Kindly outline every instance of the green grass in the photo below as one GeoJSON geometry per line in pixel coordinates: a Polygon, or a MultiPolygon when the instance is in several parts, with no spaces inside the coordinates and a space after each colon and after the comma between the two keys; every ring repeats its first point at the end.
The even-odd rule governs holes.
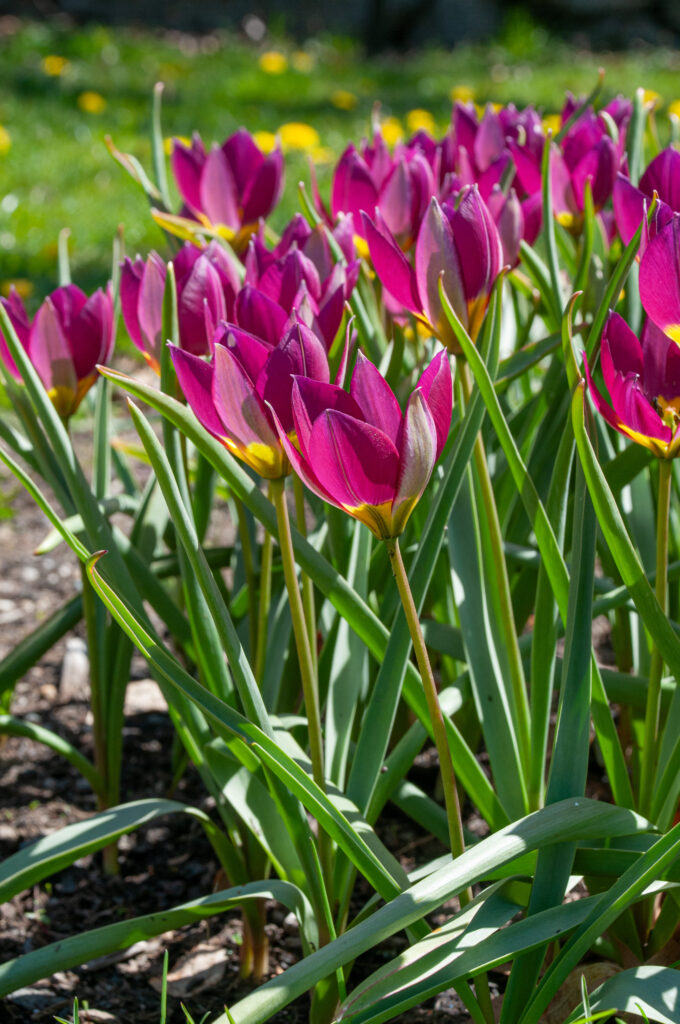
{"type": "MultiPolygon", "coordinates": [[[[327,190],[331,171],[330,154],[337,156],[349,139],[359,140],[367,131],[374,103],[379,100],[384,114],[404,118],[413,107],[430,110],[441,133],[449,120],[451,87],[462,84],[474,90],[476,101],[535,103],[550,112],[559,109],[566,88],[578,93],[591,89],[600,66],[607,67],[605,96],[641,85],[659,92],[665,104],[678,96],[678,54],[652,50],[624,55],[596,55],[569,50],[520,17],[509,23],[500,41],[486,48],[461,48],[452,53],[437,50],[365,61],[358,48],[345,42],[312,41],[303,50],[309,70],[297,70],[301,52],[293,43],[271,41],[259,49],[223,32],[202,40],[99,26],[76,30],[29,22],[0,38],[0,123],[9,134],[10,146],[0,157],[0,289],[16,278],[33,283],[32,306],[56,284],[56,238],[61,228],[71,227],[73,278],[88,290],[103,282],[109,272],[111,240],[119,223],[124,224],[128,253],[163,247],[163,235],[150,219],[145,196],[110,157],[103,139],[109,133],[120,150],[132,152],[150,168],[148,133],[151,90],[157,80],[165,81],[164,134],[190,135],[196,129],[208,140],[222,140],[239,126],[275,132],[283,122],[302,121],[317,129],[328,158],[318,166],[321,188],[327,190]],[[265,74],[258,61],[264,49],[285,53],[289,65],[282,74],[265,74]],[[101,113],[88,113],[79,107],[78,98],[86,90],[100,94],[106,103],[101,113]],[[42,61],[51,54],[68,60],[62,75],[48,76],[42,61]],[[331,98],[341,88],[357,97],[353,110],[336,109],[331,98]]],[[[297,207],[296,182],[309,177],[304,153],[289,153],[284,201],[272,220],[279,227],[297,207]]]]}

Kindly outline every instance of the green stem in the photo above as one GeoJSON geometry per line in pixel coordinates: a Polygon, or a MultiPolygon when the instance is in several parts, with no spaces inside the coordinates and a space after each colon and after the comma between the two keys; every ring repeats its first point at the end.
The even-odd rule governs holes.
{"type": "MultiPolygon", "coordinates": [[[[259,686],[262,686],[265,664],[268,633],[268,621],[271,599],[273,540],[272,535],[265,530],[260,559],[260,587],[257,620],[257,638],[255,662],[255,677],[259,686]]],[[[267,496],[272,499],[271,484],[267,496]]]]}
{"type": "MultiPolygon", "coordinates": [[[[647,815],[650,811],[658,745],[663,659],[655,643],[652,654],[644,727],[644,735],[641,760],[641,773],[639,807],[642,814],[647,815]]],[[[661,609],[667,615],[667,583],[669,516],[672,470],[672,461],[668,459],[660,459],[659,464],[658,499],[657,506],[656,570],[655,593],[661,609]]]]}
{"type": "MultiPolygon", "coordinates": [[[[308,723],[308,730],[313,779],[325,793],[324,761],[318,691],[300,591],[296,572],[291,532],[285,493],[285,477],[270,481],[270,490],[275,506],[284,577],[289,599],[293,629],[300,668],[303,693],[308,723]]],[[[331,861],[329,841],[325,832],[319,828],[319,854],[327,886],[331,877],[331,861]]]]}
{"type": "MultiPolygon", "coordinates": [[[[397,538],[390,538],[385,542],[405,614],[423,684],[438,754],[446,808],[451,851],[454,859],[464,852],[463,829],[455,776],[442,713],[430,661],[397,538]]],[[[471,893],[469,889],[460,895],[461,906],[467,905],[471,898],[471,893]]]]}
{"type": "MultiPolygon", "coordinates": [[[[526,684],[512,605],[509,579],[503,546],[503,538],[482,437],[479,433],[475,441],[474,458],[488,527],[492,559],[497,575],[496,581],[499,606],[509,668],[520,754],[527,777],[531,766],[531,735],[530,716],[526,684]]],[[[471,385],[467,363],[459,358],[458,366],[465,405],[470,403],[471,385]]]]}
{"type": "MultiPolygon", "coordinates": [[[[318,670],[316,642],[316,619],[314,589],[312,581],[308,574],[301,570],[300,574],[303,606],[311,656],[316,677],[318,670]]],[[[296,515],[296,527],[305,539],[307,535],[305,515],[304,488],[301,479],[294,474],[293,481],[296,515]]]]}
{"type": "Polygon", "coordinates": [[[258,626],[259,622],[259,613],[257,593],[257,582],[254,569],[254,563],[251,539],[244,507],[240,499],[234,497],[234,501],[237,512],[239,527],[239,537],[241,544],[248,599],[249,619],[249,642],[251,657],[255,657],[258,648],[259,638],[258,626]]]}

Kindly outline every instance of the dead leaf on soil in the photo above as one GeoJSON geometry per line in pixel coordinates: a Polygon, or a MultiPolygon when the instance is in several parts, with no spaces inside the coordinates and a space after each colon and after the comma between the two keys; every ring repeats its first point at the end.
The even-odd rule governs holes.
{"type": "MultiPolygon", "coordinates": [[[[183,999],[215,986],[221,981],[225,974],[227,962],[232,954],[219,940],[219,945],[214,942],[202,942],[182,957],[167,975],[167,990],[169,995],[175,998],[183,999]]],[[[156,991],[160,992],[162,988],[162,976],[158,975],[150,978],[149,982],[156,991]]]]}

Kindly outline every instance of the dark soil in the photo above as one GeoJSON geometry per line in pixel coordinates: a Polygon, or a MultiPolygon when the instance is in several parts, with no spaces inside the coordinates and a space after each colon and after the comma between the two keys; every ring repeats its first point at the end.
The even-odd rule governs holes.
{"type": "MultiPolygon", "coordinates": [[[[121,839],[119,877],[103,875],[100,854],[88,857],[0,907],[0,958],[2,962],[66,937],[111,922],[172,907],[220,888],[217,862],[199,824],[181,816],[167,816],[121,839]]],[[[187,965],[183,1000],[197,1023],[205,1012],[211,1019],[251,990],[239,977],[240,916],[232,912],[135,945],[132,949],[56,975],[16,992],[0,1003],[0,1024],[53,1021],[55,1014],[69,1018],[74,996],[80,1000],[82,1022],[152,1023],[160,1020],[159,978],[165,949],[169,952],[170,974],[182,972],[183,958],[193,951],[202,961],[193,968],[187,965]]],[[[8,738],[0,747],[0,857],[5,858],[39,837],[95,812],[95,800],[87,784],[68,763],[30,739],[8,738]]],[[[46,614],[75,592],[81,574],[74,557],[62,546],[39,561],[30,555],[48,530],[42,515],[21,492],[14,497],[15,518],[0,523],[0,564],[2,575],[0,606],[0,658],[46,614]]],[[[121,802],[151,796],[169,796],[211,811],[211,803],[196,773],[190,767],[171,795],[173,729],[142,658],[134,658],[125,727],[121,802]]],[[[77,644],[62,641],[19,683],[12,712],[54,730],[91,757],[91,719],[82,655],[77,644]]],[[[427,839],[397,812],[383,824],[383,839],[409,870],[444,851],[435,840],[427,839]]],[[[271,976],[279,974],[300,956],[299,940],[280,905],[268,906],[271,976]]],[[[468,1018],[454,992],[449,992],[398,1019],[404,1023],[463,1024],[468,1018]]],[[[363,978],[403,948],[403,938],[396,936],[358,962],[351,980],[363,978]]],[[[278,1023],[305,1024],[310,1013],[306,996],[273,1018],[278,1023]]],[[[185,1022],[178,995],[168,999],[168,1024],[185,1022]]],[[[425,752],[420,769],[434,782],[437,767],[433,756],[425,752]]],[[[0,478],[5,491],[12,485],[0,478]]]]}

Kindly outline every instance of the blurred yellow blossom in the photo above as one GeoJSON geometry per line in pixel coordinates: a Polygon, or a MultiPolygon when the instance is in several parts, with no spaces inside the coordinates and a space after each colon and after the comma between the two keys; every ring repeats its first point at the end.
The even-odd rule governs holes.
{"type": "Polygon", "coordinates": [[[348,111],[354,109],[358,102],[358,97],[353,93],[347,90],[339,89],[333,92],[330,97],[332,105],[338,109],[348,111]]]}
{"type": "Polygon", "coordinates": [[[503,105],[497,102],[488,102],[485,104],[474,104],[477,115],[480,120],[482,119],[488,107],[490,107],[493,112],[498,113],[502,109],[503,105]]]}
{"type": "Polygon", "coordinates": [[[662,99],[659,93],[653,90],[647,89],[643,89],[642,101],[644,105],[652,109],[659,106],[661,99],[662,99]]]}
{"type": "Polygon", "coordinates": [[[389,146],[394,146],[399,140],[403,138],[404,134],[403,128],[398,118],[394,117],[387,117],[382,122],[380,127],[384,139],[389,146]]]}
{"type": "Polygon", "coordinates": [[[551,131],[552,135],[554,136],[561,130],[561,116],[557,114],[550,114],[543,117],[542,123],[545,132],[551,131]]]}
{"type": "Polygon", "coordinates": [[[11,146],[11,138],[9,133],[4,126],[0,125],[0,155],[7,153],[11,146]]]}
{"type": "Polygon", "coordinates": [[[311,149],[310,154],[312,159],[315,164],[331,164],[335,159],[335,154],[333,150],[328,147],[320,146],[316,146],[311,149]]]}
{"type": "Polygon", "coordinates": [[[70,61],[65,57],[57,55],[47,55],[41,62],[42,69],[45,74],[52,77],[59,77],[67,70],[70,65],[70,61]]]}
{"type": "Polygon", "coordinates": [[[669,104],[668,110],[668,114],[675,117],[680,118],[680,99],[676,99],[669,104]]]}
{"type": "Polygon", "coordinates": [[[260,56],[259,61],[259,66],[261,70],[267,74],[272,74],[274,75],[283,73],[288,68],[288,62],[286,56],[282,53],[278,51],[267,51],[260,56]]]}
{"type": "Polygon", "coordinates": [[[434,119],[430,112],[421,108],[416,108],[408,112],[406,116],[406,122],[409,133],[414,133],[421,130],[425,131],[429,133],[433,133],[436,127],[434,119]]]}
{"type": "Polygon", "coordinates": [[[291,60],[292,65],[295,70],[302,73],[309,73],[314,69],[316,61],[313,55],[303,50],[298,50],[293,53],[291,60]]]}
{"type": "Polygon", "coordinates": [[[474,100],[475,94],[474,90],[472,87],[465,85],[458,85],[451,88],[449,95],[452,102],[468,103],[474,100]]]}
{"type": "Polygon", "coordinates": [[[265,154],[272,152],[274,150],[276,143],[276,135],[272,132],[261,130],[263,131],[258,131],[253,134],[253,139],[257,147],[265,154]]]}
{"type": "Polygon", "coordinates": [[[28,299],[34,293],[34,286],[33,282],[25,278],[18,278],[0,281],[0,292],[5,296],[9,296],[12,286],[14,288],[21,299],[28,299]]]}
{"type": "Polygon", "coordinates": [[[175,140],[180,142],[186,146],[191,146],[191,139],[185,136],[169,136],[164,138],[164,151],[166,155],[171,155],[173,150],[175,140]]]}
{"type": "Polygon", "coordinates": [[[85,91],[78,96],[77,101],[79,108],[87,113],[98,114],[105,109],[107,104],[105,98],[99,93],[92,91],[85,91]]]}
{"type": "Polygon", "coordinates": [[[281,140],[283,150],[295,149],[300,150],[310,150],[320,145],[320,137],[317,131],[310,125],[300,122],[289,122],[280,126],[279,133],[281,140]]]}

